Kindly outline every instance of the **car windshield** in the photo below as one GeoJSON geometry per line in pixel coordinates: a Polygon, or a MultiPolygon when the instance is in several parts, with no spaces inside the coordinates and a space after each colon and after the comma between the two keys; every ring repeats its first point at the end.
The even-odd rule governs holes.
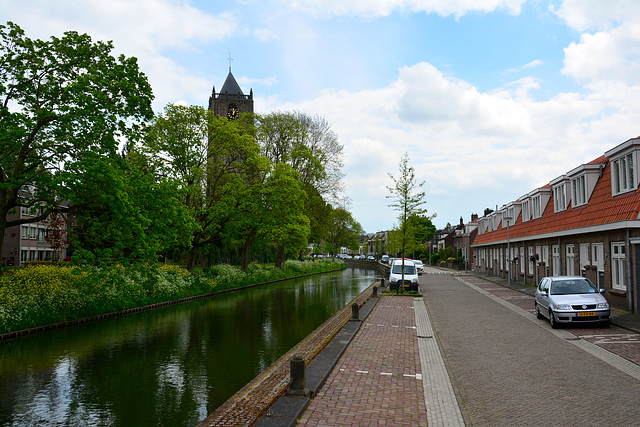
{"type": "Polygon", "coordinates": [[[593,284],[585,279],[574,279],[568,280],[554,281],[551,286],[550,290],[550,294],[555,295],[585,294],[586,293],[596,293],[597,290],[593,284]]]}
{"type": "MultiPolygon", "coordinates": [[[[404,274],[411,275],[415,275],[416,273],[415,267],[416,266],[412,265],[405,264],[404,269],[404,274]]],[[[402,264],[398,263],[400,264],[395,264],[392,269],[392,273],[395,274],[402,274],[402,264]]]]}

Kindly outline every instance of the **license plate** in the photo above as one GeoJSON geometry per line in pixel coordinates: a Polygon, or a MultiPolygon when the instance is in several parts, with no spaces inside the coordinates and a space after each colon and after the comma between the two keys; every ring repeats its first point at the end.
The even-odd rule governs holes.
{"type": "Polygon", "coordinates": [[[596,313],[594,312],[578,312],[577,315],[577,317],[589,317],[596,316],[596,313]]]}

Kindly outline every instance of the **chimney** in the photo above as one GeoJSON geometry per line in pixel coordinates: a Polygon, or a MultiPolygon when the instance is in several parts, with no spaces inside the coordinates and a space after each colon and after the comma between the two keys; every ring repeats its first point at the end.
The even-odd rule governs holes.
{"type": "Polygon", "coordinates": [[[495,211],[491,210],[493,209],[488,208],[487,207],[484,211],[484,216],[486,217],[495,211]]]}
{"type": "Polygon", "coordinates": [[[476,213],[472,213],[471,216],[471,222],[473,222],[478,219],[478,214],[476,213]]]}

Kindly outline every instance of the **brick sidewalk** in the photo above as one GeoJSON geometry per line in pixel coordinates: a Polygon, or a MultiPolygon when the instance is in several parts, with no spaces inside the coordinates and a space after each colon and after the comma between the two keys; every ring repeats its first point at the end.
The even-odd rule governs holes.
{"type": "Polygon", "coordinates": [[[343,355],[324,385],[310,403],[299,424],[303,426],[350,425],[398,425],[427,426],[427,418],[417,337],[413,298],[386,296],[381,299],[343,355]]]}

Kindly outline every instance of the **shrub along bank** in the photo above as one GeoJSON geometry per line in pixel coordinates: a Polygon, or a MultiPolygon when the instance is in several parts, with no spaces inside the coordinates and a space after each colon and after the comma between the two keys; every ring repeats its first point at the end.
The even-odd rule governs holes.
{"type": "Polygon", "coordinates": [[[281,269],[251,265],[245,272],[234,266],[219,265],[192,273],[173,265],[140,266],[132,267],[112,266],[103,268],[71,266],[37,265],[13,270],[8,274],[0,276],[0,333],[4,333],[47,325],[179,299],[305,275],[344,268],[344,262],[318,261],[313,262],[287,261],[281,269]]]}

